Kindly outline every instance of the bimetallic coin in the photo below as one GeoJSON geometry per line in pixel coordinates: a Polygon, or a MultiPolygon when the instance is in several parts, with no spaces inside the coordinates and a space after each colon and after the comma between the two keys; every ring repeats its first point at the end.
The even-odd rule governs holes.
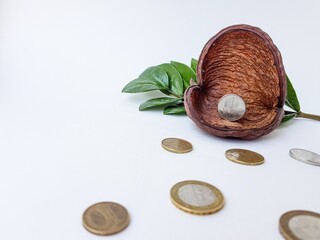
{"type": "Polygon", "coordinates": [[[313,165],[320,166],[320,155],[316,153],[306,150],[302,149],[294,148],[289,151],[289,155],[293,158],[302,162],[313,165]]]}
{"type": "Polygon", "coordinates": [[[167,150],[171,152],[178,153],[186,153],[192,151],[192,147],[193,148],[191,143],[185,140],[177,138],[167,138],[162,140],[162,147],[167,150]]]}
{"type": "Polygon", "coordinates": [[[246,106],[244,100],[239,95],[235,94],[227,94],[220,98],[218,105],[218,112],[221,117],[226,120],[231,121],[236,121],[242,118],[246,111],[246,106]]]}
{"type": "Polygon", "coordinates": [[[320,240],[320,214],[314,212],[304,211],[289,211],[281,216],[279,222],[279,229],[284,238],[288,240],[320,240]]]}
{"type": "Polygon", "coordinates": [[[90,232],[99,235],[111,235],[117,233],[121,231],[127,227],[129,223],[129,215],[127,210],[121,205],[117,203],[111,202],[101,202],[95,204],[91,206],[84,212],[83,217],[83,226],[90,232]]]}
{"type": "Polygon", "coordinates": [[[172,187],[170,192],[171,198],[172,203],[178,208],[184,211],[192,214],[203,215],[211,214],[216,212],[220,210],[224,205],[224,199],[223,195],[220,190],[213,186],[207,183],[199,181],[193,180],[183,181],[176,184],[172,187]]]}
{"type": "Polygon", "coordinates": [[[249,150],[243,149],[230,149],[226,151],[225,154],[227,158],[228,159],[234,162],[243,164],[248,165],[259,165],[263,163],[264,163],[264,157],[261,155],[255,152],[249,150]]]}

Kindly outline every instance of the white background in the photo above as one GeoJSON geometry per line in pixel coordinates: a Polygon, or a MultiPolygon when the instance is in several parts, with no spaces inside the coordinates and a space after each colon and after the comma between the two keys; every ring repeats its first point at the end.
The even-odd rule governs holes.
{"type": "Polygon", "coordinates": [[[192,56],[197,59],[206,41],[223,28],[234,24],[245,23],[260,27],[270,35],[282,53],[285,68],[295,87],[303,110],[311,113],[320,114],[319,100],[320,12],[320,1],[281,1],[277,0],[261,1],[252,0],[240,1],[157,1],[57,0],[52,1],[34,0],[0,0],[0,229],[0,239],[79,239],[90,240],[103,238],[89,233],[81,225],[83,211],[91,204],[102,201],[114,201],[122,204],[130,211],[131,222],[127,229],[119,234],[105,238],[112,239],[162,240],[167,239],[231,239],[283,239],[278,230],[278,218],[286,211],[300,209],[320,212],[320,168],[292,160],[288,154],[290,148],[297,147],[319,152],[320,125],[317,121],[298,119],[280,127],[267,136],[251,141],[223,139],[208,135],[202,131],[186,116],[164,116],[161,111],[138,112],[139,103],[159,94],[126,94],[121,92],[124,85],[138,76],[145,68],[172,60],[189,63],[192,56]],[[177,182],[192,179],[205,181],[218,187],[224,193],[226,205],[220,212],[207,216],[195,216],[182,212],[173,206],[169,198],[170,188],[177,182]],[[254,167],[236,164],[225,159],[224,152],[230,148],[247,148],[258,152],[265,156],[265,164],[254,167]],[[191,153],[180,155],[167,152],[160,147],[161,140],[167,137],[178,137],[186,139],[193,143],[195,149],[191,153]]]}

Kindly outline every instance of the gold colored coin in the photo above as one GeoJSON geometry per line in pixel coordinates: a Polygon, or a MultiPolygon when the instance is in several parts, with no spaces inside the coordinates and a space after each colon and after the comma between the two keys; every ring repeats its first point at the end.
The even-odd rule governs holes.
{"type": "Polygon", "coordinates": [[[280,232],[286,240],[316,240],[320,239],[320,214],[313,212],[299,210],[297,211],[290,211],[285,213],[280,217],[279,224],[279,228],[280,232]]]}
{"type": "Polygon", "coordinates": [[[228,149],[225,154],[227,158],[228,159],[234,162],[247,165],[259,165],[263,163],[264,163],[264,157],[261,155],[255,152],[249,150],[243,149],[228,149]]]}
{"type": "Polygon", "coordinates": [[[193,148],[191,143],[185,140],[177,138],[167,138],[162,140],[162,147],[167,150],[171,152],[178,153],[186,153],[192,151],[193,148]]]}
{"type": "Polygon", "coordinates": [[[129,223],[129,215],[127,210],[121,205],[117,203],[111,202],[101,202],[93,205],[86,209],[83,215],[83,226],[90,232],[94,234],[101,235],[111,235],[117,233],[121,231],[127,227],[129,223]]]}
{"type": "Polygon", "coordinates": [[[187,181],[183,181],[176,184],[172,187],[170,192],[171,198],[172,203],[178,208],[188,213],[199,215],[205,215],[214,213],[220,210],[224,205],[224,199],[223,195],[220,190],[213,186],[205,182],[198,181],[194,180],[189,180],[187,181]]]}

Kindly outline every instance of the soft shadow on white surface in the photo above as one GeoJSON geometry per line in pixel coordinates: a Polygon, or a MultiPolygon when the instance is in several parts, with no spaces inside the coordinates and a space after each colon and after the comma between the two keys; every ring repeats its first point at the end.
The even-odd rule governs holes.
{"type": "Polygon", "coordinates": [[[151,93],[133,95],[121,93],[122,88],[148,67],[172,60],[188,63],[192,57],[197,58],[206,41],[223,28],[231,24],[246,23],[260,27],[270,35],[282,53],[286,70],[295,86],[304,112],[320,113],[317,97],[319,87],[318,64],[320,33],[318,29],[320,6],[317,1],[199,1],[165,1],[158,3],[147,1],[126,1],[82,0],[78,1],[2,0],[0,6],[0,151],[1,226],[0,239],[97,239],[101,238],[88,233],[81,225],[81,217],[84,210],[93,203],[101,201],[116,201],[126,206],[131,216],[131,222],[127,229],[119,234],[107,238],[114,239],[225,239],[282,239],[278,229],[278,222],[280,215],[289,210],[302,209],[319,212],[320,194],[314,183],[320,182],[319,168],[301,163],[290,158],[288,152],[291,147],[298,147],[319,152],[319,122],[299,119],[280,127],[270,134],[259,139],[251,141],[218,138],[203,132],[186,116],[164,116],[161,111],[138,112],[139,103],[159,94],[151,93]],[[170,188],[177,182],[190,179],[206,181],[218,187],[225,195],[226,205],[219,213],[208,216],[193,216],[176,209],[169,199],[170,188]],[[265,156],[265,164],[255,167],[236,164],[227,160],[224,155],[226,150],[234,147],[254,150],[265,156]],[[179,137],[191,141],[195,149],[188,154],[174,154],[161,149],[161,140],[166,137],[179,137]]]}

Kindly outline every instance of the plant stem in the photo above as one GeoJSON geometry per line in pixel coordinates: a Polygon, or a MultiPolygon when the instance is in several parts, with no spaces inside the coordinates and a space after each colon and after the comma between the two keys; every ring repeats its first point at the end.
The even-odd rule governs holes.
{"type": "Polygon", "coordinates": [[[166,95],[177,98],[179,98],[183,99],[183,96],[180,96],[173,93],[169,90],[162,90],[160,91],[166,95]]]}
{"type": "Polygon", "coordinates": [[[296,116],[297,117],[311,119],[320,121],[320,116],[318,115],[311,114],[305,113],[300,111],[296,116]]]}

